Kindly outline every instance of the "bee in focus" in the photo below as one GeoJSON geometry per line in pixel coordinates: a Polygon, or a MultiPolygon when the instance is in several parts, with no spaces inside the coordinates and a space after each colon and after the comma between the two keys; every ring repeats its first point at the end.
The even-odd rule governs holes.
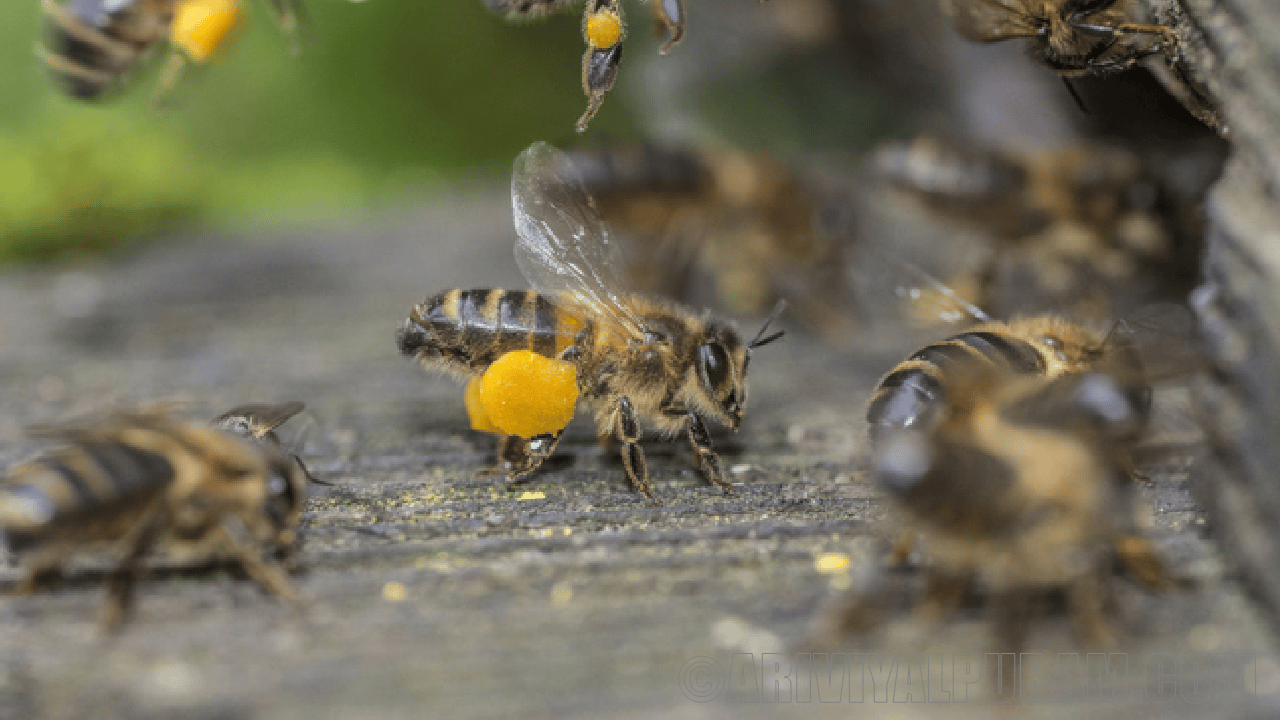
{"type": "Polygon", "coordinates": [[[979,303],[999,310],[1037,308],[1069,309],[1078,314],[1104,318],[1114,315],[1116,303],[1146,294],[1184,295],[1191,273],[1195,228],[1183,227],[1179,200],[1160,183],[1150,177],[1139,158],[1128,151],[1086,144],[1026,152],[988,148],[970,148],[927,138],[880,147],[872,161],[877,176],[937,214],[966,224],[993,236],[996,246],[971,279],[963,274],[947,278],[951,286],[980,289],[979,303]],[[1155,269],[1153,273],[1139,273],[1140,268],[1155,269]]]}
{"type": "MultiPolygon", "coordinates": [[[[583,58],[582,83],[588,99],[588,106],[576,125],[577,132],[584,132],[614,85],[621,60],[626,28],[620,0],[585,0],[583,32],[587,47],[583,58]]],[[[664,55],[679,42],[684,33],[685,13],[682,0],[647,0],[653,12],[656,33],[667,33],[659,52],[664,55]]],[[[561,9],[572,4],[575,0],[483,0],[491,11],[504,13],[510,18],[531,18],[561,9]]]]}
{"type": "Polygon", "coordinates": [[[201,424],[182,421],[158,412],[119,412],[98,421],[44,430],[68,444],[10,472],[0,486],[0,523],[9,552],[23,556],[27,573],[16,589],[27,593],[59,575],[63,564],[79,553],[109,552],[120,558],[108,579],[108,604],[102,621],[109,631],[119,627],[132,603],[134,581],[148,555],[160,549],[186,563],[231,558],[267,591],[301,606],[303,600],[288,578],[285,566],[298,546],[297,528],[307,497],[307,477],[299,464],[273,446],[201,424]]]}
{"type": "Polygon", "coordinates": [[[942,6],[958,32],[969,41],[987,43],[1018,39],[1027,40],[1031,56],[1038,62],[1059,74],[1074,98],[1080,101],[1068,80],[1072,78],[1120,72],[1151,56],[1163,54],[1173,75],[1186,91],[1174,93],[1193,115],[1215,129],[1222,128],[1212,103],[1203,95],[1189,76],[1181,57],[1180,39],[1174,29],[1164,24],[1141,23],[1140,4],[1134,0],[942,0],[942,6]]]}
{"type": "MultiPolygon", "coordinates": [[[[292,401],[279,404],[250,404],[238,406],[215,418],[211,424],[215,428],[268,443],[274,448],[282,450],[282,445],[275,429],[306,408],[305,404],[299,401],[292,401]]],[[[316,479],[296,453],[288,453],[311,483],[326,485],[330,483],[316,479]]]]}
{"type": "Polygon", "coordinates": [[[474,427],[500,435],[499,460],[512,484],[527,478],[552,453],[580,398],[593,411],[600,436],[618,439],[628,480],[655,504],[640,440],[645,428],[669,437],[686,433],[708,482],[730,491],[710,442],[707,418],[737,430],[747,406],[747,370],[752,351],[783,336],[781,331],[765,336],[768,326],[781,310],[780,305],[754,338],[746,342],[729,323],[675,304],[637,296],[624,291],[616,276],[620,260],[605,223],[565,155],[544,143],[536,143],[516,160],[512,183],[513,212],[518,238],[515,248],[516,263],[535,289],[523,292],[489,289],[444,291],[415,307],[397,335],[401,353],[417,358],[425,368],[442,370],[471,381],[466,394],[474,427]]]}
{"type": "Polygon", "coordinates": [[[710,284],[720,305],[736,313],[762,313],[784,296],[796,315],[828,336],[847,335],[847,298],[843,269],[850,205],[845,197],[802,169],[766,153],[675,146],[609,144],[568,152],[608,223],[626,242],[627,271],[634,289],[694,301],[698,289],[710,284]]]}
{"type": "MultiPolygon", "coordinates": [[[[1149,589],[1167,589],[1173,584],[1154,550],[1133,528],[1131,505],[1132,484],[1126,481],[1122,461],[1145,417],[1142,387],[1130,387],[1131,378],[1104,372],[1068,373],[1056,377],[1019,375],[990,365],[973,365],[944,379],[949,402],[936,423],[918,429],[885,432],[875,450],[872,471],[878,485],[893,499],[908,526],[918,533],[924,544],[925,613],[934,619],[957,606],[974,588],[981,588],[996,613],[1001,652],[1018,652],[1023,646],[1030,606],[1049,592],[1063,591],[1078,635],[1091,642],[1108,643],[1114,635],[1106,616],[1112,611],[1112,574],[1117,565],[1149,589]]],[[[833,623],[840,632],[865,631],[887,605],[873,592],[851,595],[833,623]]]]}
{"type": "MultiPolygon", "coordinates": [[[[204,63],[223,48],[225,43],[244,22],[246,12],[240,0],[68,0],[60,4],[54,0],[41,0],[41,8],[48,27],[47,44],[36,46],[36,53],[61,88],[70,96],[85,100],[97,99],[107,91],[123,84],[160,42],[167,39],[173,48],[155,91],[155,97],[159,98],[175,86],[187,62],[204,63]]],[[[269,0],[281,27],[292,38],[298,26],[299,10],[295,0],[269,0]]]]}

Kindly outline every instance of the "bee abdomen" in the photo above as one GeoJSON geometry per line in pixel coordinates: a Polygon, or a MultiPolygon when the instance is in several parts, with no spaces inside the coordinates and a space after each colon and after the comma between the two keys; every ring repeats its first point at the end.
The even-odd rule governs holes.
{"type": "Polygon", "coordinates": [[[64,520],[132,499],[139,495],[159,491],[174,478],[174,468],[161,454],[116,442],[84,442],[45,458],[23,469],[0,490],[0,526],[4,527],[11,549],[18,550],[23,543],[36,537],[44,530],[64,520]]]}
{"type": "Polygon", "coordinates": [[[49,46],[38,51],[49,71],[70,96],[86,100],[96,98],[111,86],[131,67],[148,45],[121,37],[113,22],[120,14],[133,12],[127,3],[114,15],[108,12],[104,4],[95,0],[82,1],[72,0],[60,6],[53,4],[53,0],[46,0],[43,8],[49,28],[49,46]]]}
{"type": "Polygon", "coordinates": [[[533,291],[507,291],[498,289],[453,290],[435,295],[416,307],[398,333],[398,343],[402,354],[413,356],[428,364],[436,364],[449,369],[475,372],[482,370],[503,354],[517,350],[528,350],[553,358],[557,351],[556,335],[563,334],[564,321],[548,298],[533,291]]]}
{"type": "Polygon", "coordinates": [[[887,375],[876,388],[868,405],[867,416],[874,436],[884,429],[927,428],[936,420],[946,402],[945,381],[947,373],[954,372],[958,366],[971,366],[975,363],[989,363],[1017,373],[1035,373],[1044,371],[1044,364],[1040,354],[1028,343],[1005,333],[989,331],[974,331],[956,335],[920,349],[887,375]]]}

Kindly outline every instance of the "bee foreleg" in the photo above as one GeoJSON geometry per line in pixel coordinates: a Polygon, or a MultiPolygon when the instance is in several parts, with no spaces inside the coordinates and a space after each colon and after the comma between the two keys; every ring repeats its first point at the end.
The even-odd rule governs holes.
{"type": "Polygon", "coordinates": [[[654,505],[660,504],[653,492],[648,478],[647,467],[643,451],[639,444],[640,432],[633,405],[628,397],[618,397],[615,414],[616,420],[615,435],[622,444],[621,454],[628,477],[632,484],[654,505]]]}
{"type": "Polygon", "coordinates": [[[710,437],[705,425],[699,416],[689,411],[687,425],[690,444],[697,456],[699,469],[704,473],[707,480],[727,493],[733,493],[733,486],[724,479],[717,456],[712,449],[710,437]]]}
{"type": "Polygon", "coordinates": [[[553,434],[546,434],[527,439],[510,436],[505,438],[506,446],[500,450],[500,456],[507,474],[508,486],[514,486],[527,480],[555,450],[562,434],[562,430],[553,434]],[[514,457],[518,448],[518,460],[514,457]]]}
{"type": "Polygon", "coordinates": [[[660,54],[665,55],[680,41],[684,33],[684,14],[683,0],[650,0],[658,33],[667,32],[667,38],[659,49],[660,54]]]}
{"type": "Polygon", "coordinates": [[[236,557],[247,574],[270,594],[278,596],[300,609],[306,607],[306,601],[290,581],[280,564],[263,560],[261,549],[252,540],[248,530],[240,519],[233,516],[221,522],[216,531],[220,534],[226,546],[236,557]]]}

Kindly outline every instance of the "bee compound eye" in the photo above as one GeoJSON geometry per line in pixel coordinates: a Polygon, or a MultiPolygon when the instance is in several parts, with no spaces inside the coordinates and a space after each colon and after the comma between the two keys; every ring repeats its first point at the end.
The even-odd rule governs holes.
{"type": "Polygon", "coordinates": [[[698,350],[698,362],[700,373],[707,390],[713,393],[728,380],[730,365],[728,355],[724,348],[718,343],[703,343],[698,350]]]}

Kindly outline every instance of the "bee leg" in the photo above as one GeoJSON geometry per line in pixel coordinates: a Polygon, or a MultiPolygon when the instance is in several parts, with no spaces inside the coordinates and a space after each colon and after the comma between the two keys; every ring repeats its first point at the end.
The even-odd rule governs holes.
{"type": "Polygon", "coordinates": [[[505,463],[507,472],[507,481],[509,490],[528,479],[555,450],[562,434],[563,430],[556,433],[540,435],[527,440],[520,438],[510,437],[510,446],[519,446],[522,459],[519,464],[505,463]]]}
{"type": "Polygon", "coordinates": [[[1167,590],[1172,588],[1174,584],[1163,563],[1145,539],[1131,533],[1123,533],[1114,539],[1112,543],[1116,556],[1124,570],[1149,589],[1158,590],[1167,590]]]}
{"type": "Polygon", "coordinates": [[[707,480],[727,493],[734,492],[733,486],[724,479],[717,456],[713,451],[708,431],[700,417],[692,412],[687,413],[688,421],[687,425],[690,444],[697,456],[699,468],[703,473],[707,480]]]}
{"type": "Polygon", "coordinates": [[[1032,606],[1031,599],[1026,592],[1012,591],[1005,591],[997,594],[993,600],[996,628],[995,634],[998,644],[994,651],[1001,654],[1013,653],[1015,657],[1013,662],[1006,662],[1006,658],[1001,657],[999,678],[993,677],[990,682],[998,682],[1001,687],[998,695],[1003,696],[1005,687],[1013,687],[1016,695],[1017,687],[1017,657],[1025,646],[1032,606]]]}
{"type": "Polygon", "coordinates": [[[890,551],[883,560],[884,565],[893,567],[906,565],[915,547],[916,539],[915,532],[908,528],[900,531],[890,551]]]}
{"type": "Polygon", "coordinates": [[[682,0],[650,0],[656,24],[655,29],[659,35],[666,31],[667,38],[659,49],[660,54],[665,55],[680,41],[684,33],[684,24],[685,14],[682,0]]]}
{"type": "Polygon", "coordinates": [[[304,19],[303,14],[303,8],[297,0],[269,0],[268,3],[274,15],[279,28],[288,40],[292,54],[297,55],[301,53],[301,45],[299,39],[299,30],[304,19]]]}
{"type": "Polygon", "coordinates": [[[55,557],[44,560],[34,562],[23,577],[12,589],[11,594],[16,595],[28,595],[55,584],[62,576],[61,564],[55,557]]]}
{"type": "Polygon", "coordinates": [[[108,598],[101,617],[101,625],[105,633],[112,634],[118,631],[132,606],[134,599],[134,587],[142,560],[149,551],[165,524],[167,513],[156,505],[146,514],[122,543],[127,550],[124,557],[109,577],[107,583],[108,598]]]}
{"type": "Polygon", "coordinates": [[[647,467],[643,451],[639,443],[640,433],[633,406],[629,398],[622,396],[617,401],[615,435],[622,444],[621,454],[629,480],[649,501],[650,505],[655,506],[660,504],[653,492],[648,478],[647,467]]]}
{"type": "Polygon", "coordinates": [[[167,99],[179,82],[186,67],[186,58],[179,50],[173,50],[165,61],[151,98],[151,110],[156,113],[163,108],[167,99]]]}
{"type": "Polygon", "coordinates": [[[226,546],[235,556],[247,574],[270,594],[280,597],[299,609],[305,608],[307,603],[305,599],[294,586],[280,564],[264,560],[261,551],[253,541],[249,532],[240,519],[234,516],[223,521],[216,530],[220,535],[226,546]]]}
{"type": "Polygon", "coordinates": [[[1106,618],[1107,592],[1105,583],[1099,573],[1087,573],[1068,586],[1067,591],[1072,619],[1077,634],[1087,642],[1103,646],[1112,645],[1114,638],[1110,625],[1106,618]]]}
{"type": "Polygon", "coordinates": [[[943,620],[945,616],[959,605],[969,588],[969,577],[961,575],[942,574],[936,571],[930,571],[927,576],[926,596],[916,612],[926,624],[935,625],[943,620]]]}
{"type": "Polygon", "coordinates": [[[583,58],[582,80],[584,90],[589,99],[587,108],[576,124],[576,132],[584,132],[591,119],[595,116],[615,82],[622,55],[624,28],[621,12],[617,0],[588,0],[584,21],[584,33],[588,46],[583,58]]]}

